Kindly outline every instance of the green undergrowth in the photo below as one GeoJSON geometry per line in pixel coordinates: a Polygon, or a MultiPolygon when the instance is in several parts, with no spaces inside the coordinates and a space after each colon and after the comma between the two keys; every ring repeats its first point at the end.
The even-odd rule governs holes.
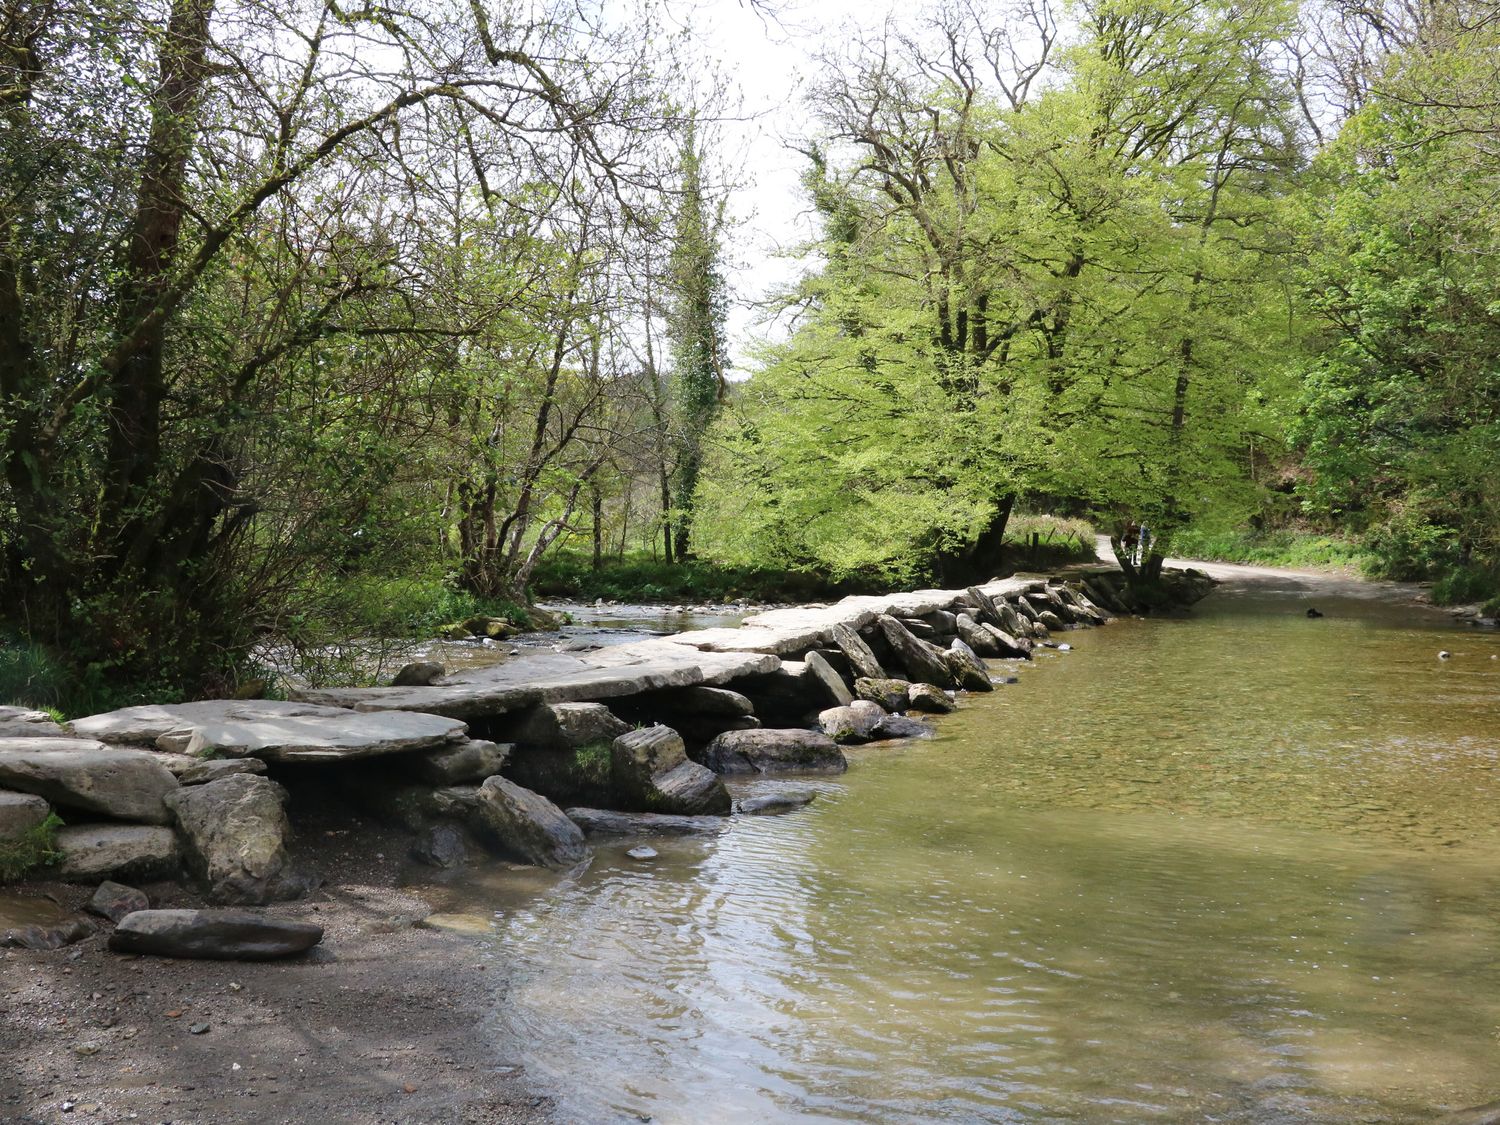
{"type": "Polygon", "coordinates": [[[645,557],[606,560],[597,571],[590,557],[583,553],[558,552],[544,560],[533,576],[532,591],[537,596],[653,602],[801,601],[872,590],[874,585],[853,581],[834,583],[817,574],[776,569],[722,565],[695,559],[671,564],[645,557]]]}
{"type": "Polygon", "coordinates": [[[54,847],[57,830],[63,826],[63,821],[55,814],[49,814],[45,820],[14,839],[0,844],[0,884],[16,881],[32,871],[55,861],[59,857],[54,847]]]}
{"type": "Polygon", "coordinates": [[[1005,529],[1003,562],[1009,567],[1019,570],[1038,570],[1080,562],[1093,561],[1097,555],[1097,536],[1095,528],[1088,521],[1044,514],[1017,513],[1010,518],[1005,529]]]}
{"type": "Polygon", "coordinates": [[[574,763],[580,779],[589,784],[602,785],[608,782],[611,769],[611,743],[606,741],[597,741],[577,748],[574,753],[574,763]]]}
{"type": "Polygon", "coordinates": [[[1327,533],[1289,529],[1271,531],[1217,530],[1187,528],[1174,533],[1169,550],[1174,557],[1255,565],[1306,568],[1367,568],[1371,559],[1369,550],[1353,539],[1327,533]]]}

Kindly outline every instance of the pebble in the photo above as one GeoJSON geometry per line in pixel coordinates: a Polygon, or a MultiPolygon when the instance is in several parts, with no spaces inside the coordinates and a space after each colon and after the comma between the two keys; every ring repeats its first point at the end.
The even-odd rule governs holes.
{"type": "Polygon", "coordinates": [[[190,1033],[194,1035],[199,1035],[206,1034],[210,1029],[211,1025],[205,1022],[191,1025],[189,1029],[190,1033]]]}
{"type": "Polygon", "coordinates": [[[639,846],[629,850],[626,854],[631,858],[638,860],[648,860],[656,858],[659,854],[656,850],[648,846],[639,846]]]}

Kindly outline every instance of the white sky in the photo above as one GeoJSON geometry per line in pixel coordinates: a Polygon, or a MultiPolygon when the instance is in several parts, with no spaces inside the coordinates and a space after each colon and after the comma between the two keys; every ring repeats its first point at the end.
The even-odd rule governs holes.
{"type": "Polygon", "coordinates": [[[745,349],[755,338],[782,335],[775,326],[760,324],[755,302],[796,277],[805,266],[783,255],[814,233],[798,181],[807,163],[791,146],[815,131],[806,109],[805,93],[815,74],[815,54],[826,45],[847,42],[853,30],[879,27],[889,12],[886,0],[777,0],[774,18],[752,7],[747,0],[701,0],[691,11],[692,30],[743,97],[742,119],[722,124],[725,155],[731,162],[743,159],[742,187],[730,204],[737,223],[726,246],[725,263],[733,304],[728,324],[737,377],[746,374],[745,349]]]}

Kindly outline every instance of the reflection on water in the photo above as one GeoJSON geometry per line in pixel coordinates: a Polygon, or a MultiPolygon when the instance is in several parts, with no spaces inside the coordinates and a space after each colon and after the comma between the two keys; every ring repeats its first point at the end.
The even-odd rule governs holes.
{"type": "Polygon", "coordinates": [[[540,1083],[563,1094],[562,1120],[749,1121],[1409,1121],[1500,1096],[1500,822],[1496,770],[1500,643],[1494,635],[1454,631],[1440,615],[1317,589],[1321,621],[1303,617],[1310,591],[1272,588],[1216,594],[1191,621],[1122,622],[1069,636],[1077,649],[1022,668],[1020,681],[943,720],[940,738],[894,750],[861,752],[847,776],[818,780],[819,801],[790,817],[744,819],[713,840],[653,840],[661,857],[646,865],[624,858],[629,840],[603,850],[588,871],[542,889],[502,871],[453,891],[452,909],[482,912],[516,978],[496,1020],[540,1083]]]}

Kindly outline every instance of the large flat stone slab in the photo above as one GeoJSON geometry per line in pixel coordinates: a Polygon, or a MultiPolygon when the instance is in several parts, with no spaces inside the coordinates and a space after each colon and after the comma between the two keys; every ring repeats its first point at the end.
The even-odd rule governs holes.
{"type": "Polygon", "coordinates": [[[770,670],[780,664],[774,655],[735,653],[720,656],[656,640],[610,647],[582,655],[546,653],[529,654],[501,664],[450,675],[443,684],[405,688],[330,689],[301,691],[298,698],[309,703],[346,707],[365,712],[401,710],[419,711],[466,720],[489,718],[548,703],[593,702],[667,689],[720,684],[750,672],[770,670]]]}
{"type": "Polygon", "coordinates": [[[252,757],[279,762],[322,762],[425,750],[465,740],[466,724],[448,717],[420,712],[379,715],[364,714],[347,708],[298,702],[218,700],[184,704],[134,707],[77,720],[72,725],[75,732],[115,743],[152,742],[165,751],[201,756],[252,757]]]}
{"type": "Polygon", "coordinates": [[[180,855],[176,834],[169,828],[152,826],[107,824],[71,826],[59,829],[54,844],[60,856],[59,875],[65,880],[86,883],[115,879],[149,880],[173,875],[179,867],[180,855]]]}
{"type": "Polygon", "coordinates": [[[69,737],[68,733],[46,713],[23,707],[0,706],[0,738],[27,737],[69,737]]]}
{"type": "Polygon", "coordinates": [[[92,739],[44,737],[0,740],[0,787],[41,796],[53,804],[124,820],[156,824],[167,824],[171,818],[162,797],[178,788],[178,781],[152,752],[108,746],[92,739]]]}

